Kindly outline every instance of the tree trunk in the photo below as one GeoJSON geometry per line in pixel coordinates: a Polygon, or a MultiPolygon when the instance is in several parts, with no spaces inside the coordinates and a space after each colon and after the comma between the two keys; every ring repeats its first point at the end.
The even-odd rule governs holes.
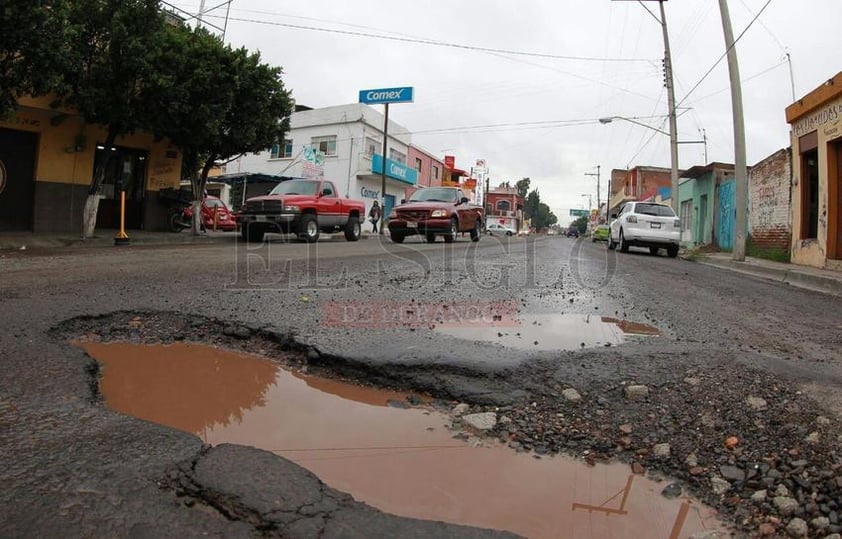
{"type": "Polygon", "coordinates": [[[111,125],[109,128],[105,143],[104,145],[106,149],[104,159],[101,159],[94,171],[88,195],[82,216],[83,220],[82,225],[82,235],[83,239],[92,238],[95,232],[96,222],[99,204],[99,190],[104,181],[107,168],[113,156],[110,150],[121,128],[111,125]]]}
{"type": "Polygon", "coordinates": [[[194,173],[191,176],[191,181],[194,199],[192,204],[193,210],[193,222],[192,233],[194,236],[200,234],[202,222],[202,216],[201,212],[207,180],[207,176],[215,161],[215,156],[211,155],[205,162],[200,173],[198,175],[194,173]]]}
{"type": "Polygon", "coordinates": [[[96,221],[100,199],[99,195],[95,194],[89,194],[87,197],[82,216],[83,216],[83,231],[82,238],[89,238],[93,237],[95,231],[96,221]]]}

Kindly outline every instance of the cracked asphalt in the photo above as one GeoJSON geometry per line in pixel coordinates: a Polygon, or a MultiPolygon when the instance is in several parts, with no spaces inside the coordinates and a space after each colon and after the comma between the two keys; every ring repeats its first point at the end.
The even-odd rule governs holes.
{"type": "Polygon", "coordinates": [[[97,332],[102,339],[205,340],[223,344],[267,338],[314,369],[367,383],[420,391],[508,416],[512,423],[490,434],[525,450],[625,461],[680,479],[687,490],[720,510],[737,535],[759,534],[758,529],[781,534],[795,517],[808,521],[811,537],[839,531],[838,499],[842,496],[839,425],[842,410],[842,315],[837,298],[642,251],[626,254],[607,253],[604,246],[555,236],[444,244],[325,241],[312,245],[275,239],[262,247],[229,244],[63,249],[0,254],[3,363],[0,384],[0,534],[5,537],[190,537],[194,536],[373,537],[486,537],[501,533],[387,516],[323,485],[310,473],[266,452],[233,446],[205,447],[197,437],[110,412],[97,398],[95,364],[80,350],[67,343],[74,333],[97,332]],[[469,302],[519,314],[597,314],[651,324],[663,331],[663,336],[634,338],[618,346],[552,352],[453,338],[430,328],[442,323],[429,319],[371,324],[329,319],[330,308],[360,318],[361,309],[395,313],[431,305],[450,310],[469,302]],[[154,318],[158,312],[169,323],[152,335],[133,334],[115,321],[138,315],[154,318]],[[783,485],[799,508],[784,512],[771,498],[750,501],[751,494],[783,485]],[[650,395],[639,403],[625,400],[622,388],[632,384],[648,385],[650,395]],[[727,490],[715,493],[711,480],[721,478],[725,466],[743,470],[743,475],[726,474],[727,490]],[[749,395],[766,399],[769,410],[753,411],[745,402],[749,395]],[[650,450],[657,443],[672,444],[670,457],[656,457],[650,450]],[[559,395],[571,386],[584,398],[573,405],[559,395]],[[728,435],[740,438],[738,449],[722,449],[728,435]],[[624,438],[617,428],[629,423],[634,429],[624,438]],[[247,329],[240,338],[230,327],[247,329]]]}

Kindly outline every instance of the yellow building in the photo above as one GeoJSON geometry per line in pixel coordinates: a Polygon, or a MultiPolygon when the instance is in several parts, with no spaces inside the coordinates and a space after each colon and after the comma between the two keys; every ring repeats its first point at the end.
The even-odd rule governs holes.
{"type": "Polygon", "coordinates": [[[842,71],[786,109],[786,118],[791,127],[792,159],[792,232],[791,259],[794,263],[842,271],[842,71]]]}
{"type": "Polygon", "coordinates": [[[117,228],[119,224],[119,202],[121,186],[126,192],[126,226],[131,229],[164,230],[167,225],[167,208],[158,198],[158,190],[168,187],[178,187],[181,173],[181,152],[166,141],[158,141],[150,134],[139,132],[118,137],[112,149],[103,148],[107,132],[98,126],[84,124],[80,116],[71,111],[54,109],[49,106],[50,98],[21,98],[13,119],[0,122],[0,231],[81,232],[82,213],[89,190],[95,164],[108,151],[114,154],[99,193],[101,198],[97,219],[97,228],[117,228]]]}

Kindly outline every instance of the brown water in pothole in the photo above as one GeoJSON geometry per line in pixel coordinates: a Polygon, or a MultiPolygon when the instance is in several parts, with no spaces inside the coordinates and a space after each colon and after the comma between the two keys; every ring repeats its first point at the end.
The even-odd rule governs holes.
{"type": "Polygon", "coordinates": [[[392,514],[507,530],[532,538],[677,538],[708,529],[721,529],[713,510],[687,498],[668,500],[659,494],[668,482],[657,483],[641,476],[633,476],[625,464],[589,466],[564,456],[536,459],[525,453],[518,454],[492,440],[489,447],[475,447],[454,438],[445,415],[421,408],[402,409],[386,406],[389,400],[405,400],[406,395],[287,372],[268,359],[197,345],[154,345],[82,343],[83,348],[103,365],[100,388],[110,408],[197,434],[210,444],[237,443],[266,449],[306,467],[331,486],[351,494],[357,499],[392,514]]]}
{"type": "Polygon", "coordinates": [[[495,343],[505,347],[539,350],[569,350],[621,344],[627,340],[629,336],[658,336],[662,333],[656,327],[637,322],[602,316],[574,314],[539,314],[519,316],[519,325],[513,327],[510,321],[503,324],[490,323],[484,327],[458,327],[438,326],[434,329],[443,334],[461,339],[495,343]]]}

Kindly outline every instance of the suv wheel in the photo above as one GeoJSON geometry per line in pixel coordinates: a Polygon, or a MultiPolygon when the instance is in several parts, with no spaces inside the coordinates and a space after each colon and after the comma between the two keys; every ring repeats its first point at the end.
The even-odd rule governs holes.
{"type": "Polygon", "coordinates": [[[672,245],[672,246],[667,247],[667,253],[670,258],[676,258],[678,254],[679,250],[679,247],[677,246],[672,245]]]}
{"type": "Polygon", "coordinates": [[[624,253],[628,252],[629,247],[626,241],[625,242],[624,234],[622,229],[620,229],[619,234],[619,238],[617,246],[618,250],[624,253]]]}

